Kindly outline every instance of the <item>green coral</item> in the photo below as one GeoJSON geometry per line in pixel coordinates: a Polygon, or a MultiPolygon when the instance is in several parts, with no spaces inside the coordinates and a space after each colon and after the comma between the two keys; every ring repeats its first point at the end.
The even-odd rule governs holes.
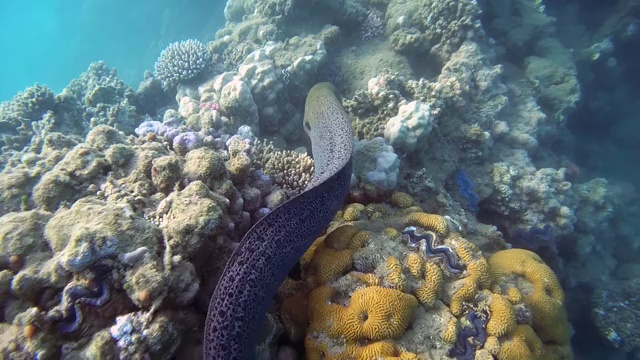
{"type": "Polygon", "coordinates": [[[224,218],[226,212],[225,208],[228,204],[228,200],[220,195],[212,192],[200,181],[194,181],[181,191],[173,192],[158,206],[157,216],[161,219],[161,227],[165,235],[166,251],[170,256],[180,255],[186,259],[192,258],[200,251],[201,247],[210,237],[215,235],[224,218]]]}
{"type": "Polygon", "coordinates": [[[71,208],[60,211],[54,215],[45,227],[45,236],[51,248],[62,266],[69,270],[77,272],[83,269],[104,257],[127,253],[144,246],[152,253],[156,251],[161,234],[159,229],[151,223],[139,217],[127,206],[113,204],[90,198],[83,198],[75,203],[71,208]]]}

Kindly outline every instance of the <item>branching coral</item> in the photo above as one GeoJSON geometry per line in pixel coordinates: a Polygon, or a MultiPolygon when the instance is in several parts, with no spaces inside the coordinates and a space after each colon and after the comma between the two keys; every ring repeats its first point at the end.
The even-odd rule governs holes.
{"type": "Polygon", "coordinates": [[[295,193],[299,193],[307,186],[311,179],[314,170],[313,161],[307,154],[289,150],[278,150],[270,143],[264,142],[257,142],[253,150],[254,161],[267,175],[271,176],[275,184],[288,191],[295,193]]]}
{"type": "Polygon", "coordinates": [[[173,89],[179,84],[188,80],[195,78],[212,65],[212,58],[207,48],[204,44],[197,40],[189,39],[189,40],[172,43],[162,51],[155,64],[155,75],[162,83],[164,88],[168,90],[173,89]]]}

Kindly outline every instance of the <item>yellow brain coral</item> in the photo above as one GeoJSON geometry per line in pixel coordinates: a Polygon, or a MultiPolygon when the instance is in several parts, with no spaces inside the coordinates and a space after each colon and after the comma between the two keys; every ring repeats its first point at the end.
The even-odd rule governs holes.
{"type": "Polygon", "coordinates": [[[443,283],[443,279],[444,279],[442,271],[439,266],[432,262],[425,263],[424,277],[424,281],[421,281],[415,291],[415,295],[424,306],[428,308],[434,304],[441,290],[443,283]]]}
{"type": "Polygon", "coordinates": [[[461,285],[451,298],[450,307],[452,313],[457,316],[461,314],[463,309],[463,302],[472,300],[476,295],[478,290],[489,288],[492,281],[490,269],[486,259],[482,255],[478,248],[457,233],[450,237],[450,241],[455,245],[455,250],[460,259],[466,264],[466,270],[468,275],[461,283],[461,285]]]}
{"type": "Polygon", "coordinates": [[[476,296],[477,292],[477,285],[475,281],[469,277],[462,280],[462,284],[458,290],[452,295],[451,300],[449,305],[451,313],[457,316],[461,315],[464,309],[463,304],[466,301],[470,301],[476,296]]]}
{"type": "Polygon", "coordinates": [[[521,249],[502,250],[490,257],[489,262],[494,281],[503,288],[516,287],[522,295],[522,301],[531,309],[533,320],[533,328],[540,339],[547,344],[552,343],[569,346],[570,334],[570,329],[564,304],[564,293],[553,271],[535,253],[521,249]]]}
{"type": "Polygon", "coordinates": [[[398,230],[394,228],[388,227],[383,230],[384,235],[388,238],[394,240],[398,239],[402,237],[402,234],[398,230]]]}
{"type": "Polygon", "coordinates": [[[441,335],[443,340],[447,343],[452,344],[456,342],[458,335],[458,322],[457,318],[453,317],[451,317],[451,318],[447,324],[441,335]]]}
{"type": "Polygon", "coordinates": [[[348,307],[333,302],[334,290],[326,285],[312,291],[309,296],[309,309],[310,323],[309,334],[316,332],[323,332],[332,338],[339,338],[343,337],[348,341],[353,342],[359,340],[381,340],[397,338],[404,333],[411,320],[413,311],[418,305],[417,300],[412,296],[393,289],[375,286],[357,289],[350,298],[348,307]]]}
{"type": "Polygon", "coordinates": [[[364,211],[365,207],[365,206],[359,203],[352,203],[346,207],[343,213],[343,219],[346,221],[355,221],[360,219],[364,211]]]}
{"type": "Polygon", "coordinates": [[[486,325],[486,330],[489,335],[499,337],[511,332],[516,326],[516,320],[514,308],[508,299],[498,294],[490,294],[490,302],[489,306],[490,316],[489,320],[486,325]]]}
{"type": "Polygon", "coordinates": [[[325,238],[325,244],[329,247],[335,249],[340,250],[348,248],[348,246],[353,236],[357,234],[359,230],[356,226],[352,225],[344,225],[335,229],[328,234],[325,238]]]}
{"type": "Polygon", "coordinates": [[[404,291],[407,283],[404,274],[403,276],[402,265],[399,260],[394,257],[389,257],[386,261],[386,282],[388,286],[392,288],[400,291],[404,291]]]}
{"type": "Polygon", "coordinates": [[[355,250],[364,247],[366,244],[371,238],[371,237],[368,232],[364,231],[360,231],[354,235],[351,239],[348,245],[348,249],[355,250]]]}
{"type": "Polygon", "coordinates": [[[356,226],[350,225],[343,225],[333,230],[323,238],[317,239],[302,257],[300,260],[304,278],[311,287],[315,287],[337,279],[351,268],[354,251],[364,246],[371,236],[366,232],[359,230],[356,226]]]}
{"type": "Polygon", "coordinates": [[[541,341],[531,327],[527,325],[517,325],[513,332],[508,335],[506,339],[502,342],[497,355],[497,360],[531,360],[540,359],[543,353],[543,346],[541,341]]]}
{"type": "Polygon", "coordinates": [[[415,278],[422,278],[423,271],[424,267],[424,261],[421,256],[414,252],[407,253],[405,260],[405,264],[411,275],[415,278]]]}
{"type": "Polygon", "coordinates": [[[315,287],[326,283],[336,279],[350,269],[352,265],[352,250],[339,250],[323,247],[319,247],[314,253],[314,255],[311,261],[307,266],[303,268],[304,278],[311,287],[315,287]]]}
{"type": "Polygon", "coordinates": [[[360,282],[366,286],[378,286],[380,282],[379,278],[376,275],[369,273],[352,272],[348,275],[360,282]]]}
{"type": "Polygon", "coordinates": [[[408,225],[418,226],[431,231],[435,232],[436,234],[444,236],[448,233],[448,221],[442,216],[435,214],[430,214],[422,212],[417,212],[411,214],[407,216],[406,223],[408,225]]]}
{"type": "Polygon", "coordinates": [[[280,317],[288,337],[293,341],[299,341],[304,335],[308,325],[307,306],[307,292],[303,291],[299,291],[292,296],[285,299],[282,303],[280,309],[280,317]]]}
{"type": "Polygon", "coordinates": [[[398,350],[395,344],[391,342],[387,341],[380,341],[376,342],[370,343],[359,345],[361,344],[348,344],[346,349],[348,354],[357,359],[376,359],[382,357],[391,357],[397,354],[398,350]]]}
{"type": "Polygon", "coordinates": [[[403,192],[398,191],[394,191],[391,195],[391,204],[402,209],[411,207],[414,203],[414,201],[412,197],[408,194],[403,192]]]}

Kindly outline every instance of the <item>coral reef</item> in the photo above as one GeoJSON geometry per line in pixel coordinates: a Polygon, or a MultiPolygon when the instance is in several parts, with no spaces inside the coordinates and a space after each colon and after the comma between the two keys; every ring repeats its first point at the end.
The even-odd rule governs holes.
{"type": "MultiPolygon", "coordinates": [[[[498,252],[487,260],[475,246],[453,230],[437,234],[421,228],[407,227],[404,238],[381,228],[387,224],[402,226],[426,218],[424,213],[411,217],[380,204],[379,209],[387,214],[383,220],[365,215],[357,220],[336,219],[325,236],[319,237],[301,259],[302,281],[286,280],[280,287],[281,304],[279,310],[285,321],[285,333],[299,337],[305,332],[305,353],[310,358],[317,358],[421,356],[427,352],[440,358],[472,359],[484,356],[506,359],[571,358],[571,351],[568,345],[568,323],[563,303],[563,294],[553,273],[532,253],[517,253],[524,250],[506,250],[498,252]],[[300,316],[302,306],[307,308],[308,318],[300,316]],[[366,234],[367,242],[358,241],[359,234],[366,234]],[[437,240],[445,244],[437,246],[432,243],[437,240]],[[417,248],[416,243],[430,244],[417,248]],[[517,280],[514,276],[523,276],[525,280],[517,280]]],[[[429,221],[422,220],[423,224],[433,227],[429,221]]]]}
{"type": "MultiPolygon", "coordinates": [[[[567,47],[566,39],[584,30],[572,28],[570,7],[534,0],[347,0],[343,1],[229,0],[223,12],[227,23],[206,44],[194,39],[172,43],[158,55],[154,74],[149,70],[135,91],[105,62],[95,62],[59,93],[37,83],[0,105],[0,353],[0,358],[191,358],[202,340],[189,329],[201,328],[207,302],[231,253],[251,227],[312,185],[316,168],[305,132],[303,106],[307,92],[317,81],[330,79],[352,124],[354,147],[349,197],[323,236],[318,237],[278,290],[256,345],[256,357],[345,358],[571,359],[572,320],[577,336],[594,328],[617,355],[640,352],[635,334],[639,251],[637,188],[609,178],[597,178],[577,160],[558,153],[574,146],[569,130],[608,129],[632,150],[623,156],[597,141],[579,152],[583,158],[607,157],[598,167],[628,166],[637,144],[633,124],[622,127],[623,109],[633,108],[633,92],[620,90],[626,68],[620,46],[635,46],[637,23],[631,15],[638,7],[624,0],[611,16],[621,27],[608,23],[582,46],[567,47]],[[593,92],[594,83],[607,83],[607,91],[593,92]]],[[[261,245],[284,230],[282,223],[269,231],[261,245]]]]}

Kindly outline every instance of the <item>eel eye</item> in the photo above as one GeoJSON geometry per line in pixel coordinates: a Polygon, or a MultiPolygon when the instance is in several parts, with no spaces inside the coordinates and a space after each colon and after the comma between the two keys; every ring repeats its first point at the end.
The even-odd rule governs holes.
{"type": "Polygon", "coordinates": [[[307,131],[311,131],[311,127],[309,123],[310,122],[306,122],[305,121],[304,126],[307,131]]]}

